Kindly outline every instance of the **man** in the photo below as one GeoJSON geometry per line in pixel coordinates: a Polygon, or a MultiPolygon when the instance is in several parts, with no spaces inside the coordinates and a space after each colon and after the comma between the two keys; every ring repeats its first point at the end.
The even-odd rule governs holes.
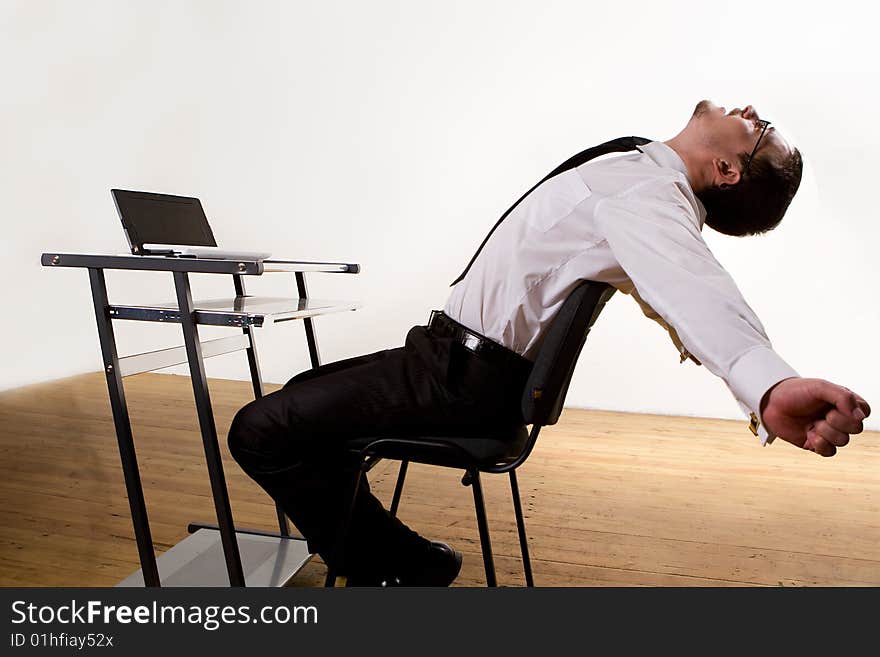
{"type": "MultiPolygon", "coordinates": [[[[746,235],[767,231],[778,225],[798,187],[802,168],[800,154],[750,106],[729,111],[701,100],[683,131],[664,143],[629,137],[608,143],[604,151],[639,151],[598,160],[573,158],[532,189],[501,218],[455,285],[442,313],[434,313],[428,326],[411,327],[404,346],[325,365],[292,378],[282,389],[246,405],[234,416],[228,443],[235,459],[282,507],[309,542],[310,549],[329,561],[341,516],[351,496],[357,463],[346,451],[355,441],[382,436],[492,435],[504,439],[523,423],[518,401],[531,365],[557,309],[580,280],[603,281],[634,297],[646,315],[664,326],[680,353],[723,379],[751,421],[750,427],[765,445],[776,437],[828,457],[860,431],[870,410],[866,401],[848,389],[820,379],[802,378],[773,351],[762,325],[700,236],[704,223],[725,234],[746,235]],[[483,341],[488,348],[472,352],[467,341],[483,341]]],[[[461,555],[449,546],[422,538],[384,510],[363,477],[343,563],[333,564],[351,585],[449,585],[460,571],[461,555]]]]}

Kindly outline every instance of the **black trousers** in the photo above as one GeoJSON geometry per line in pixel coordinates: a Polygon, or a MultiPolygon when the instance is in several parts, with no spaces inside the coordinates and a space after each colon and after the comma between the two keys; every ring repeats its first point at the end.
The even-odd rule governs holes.
{"type": "MultiPolygon", "coordinates": [[[[512,435],[512,428],[523,424],[520,406],[521,394],[528,374],[527,361],[501,364],[471,351],[440,330],[417,325],[409,330],[404,346],[327,364],[292,377],[281,389],[245,405],[235,416],[228,435],[230,451],[243,470],[275,499],[307,540],[310,550],[329,562],[340,522],[351,501],[359,460],[351,451],[350,441],[360,438],[512,435]]],[[[334,564],[340,575],[390,566],[427,542],[392,516],[370,492],[367,478],[363,476],[346,548],[346,563],[334,564]]]]}

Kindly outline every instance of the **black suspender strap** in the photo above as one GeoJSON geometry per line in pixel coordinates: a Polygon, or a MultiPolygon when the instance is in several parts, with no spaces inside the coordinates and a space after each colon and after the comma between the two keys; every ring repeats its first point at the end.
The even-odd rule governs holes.
{"type": "Polygon", "coordinates": [[[652,141],[641,137],[629,136],[615,139],[583,151],[570,158],[556,168],[530,189],[506,211],[491,229],[462,273],[450,286],[453,286],[463,279],[494,231],[519,203],[540,185],[549,179],[568,170],[576,167],[602,155],[615,152],[624,152],[634,150],[638,147],[652,141]]]}

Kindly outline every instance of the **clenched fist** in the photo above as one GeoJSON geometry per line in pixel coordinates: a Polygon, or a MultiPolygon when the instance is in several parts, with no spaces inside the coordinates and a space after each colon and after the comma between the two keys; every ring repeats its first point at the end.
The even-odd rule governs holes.
{"type": "Polygon", "coordinates": [[[761,418],[767,431],[801,448],[813,451],[823,456],[833,456],[839,448],[849,443],[850,435],[863,432],[863,419],[870,414],[870,407],[864,399],[846,388],[821,379],[793,377],[778,382],[765,393],[761,403],[761,418]]]}

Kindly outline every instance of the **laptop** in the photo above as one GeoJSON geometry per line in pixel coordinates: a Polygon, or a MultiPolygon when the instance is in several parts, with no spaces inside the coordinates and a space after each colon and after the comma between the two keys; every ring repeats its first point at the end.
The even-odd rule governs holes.
{"type": "Polygon", "coordinates": [[[112,189],[111,191],[132,255],[158,255],[217,259],[262,260],[269,258],[272,253],[225,250],[218,247],[204,211],[198,198],[129,190],[112,189]]]}

